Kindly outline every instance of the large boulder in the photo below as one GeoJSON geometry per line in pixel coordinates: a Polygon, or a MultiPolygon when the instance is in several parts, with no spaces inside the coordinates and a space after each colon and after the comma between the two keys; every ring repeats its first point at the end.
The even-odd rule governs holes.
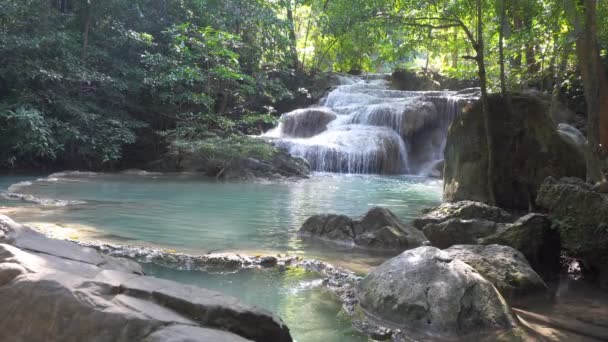
{"type": "Polygon", "coordinates": [[[602,286],[608,288],[608,195],[593,191],[591,186],[578,179],[568,178],[557,180],[553,178],[547,178],[540,189],[537,200],[537,204],[548,211],[550,217],[560,233],[562,245],[568,254],[574,257],[580,258],[586,271],[592,274],[598,275],[602,286]]]}
{"type": "Polygon", "coordinates": [[[543,294],[548,289],[547,286],[541,278],[530,266],[524,255],[520,252],[508,246],[494,245],[456,245],[445,250],[451,257],[463,261],[472,267],[493,284],[506,299],[512,304],[517,302],[521,303],[523,297],[533,295],[543,294]]]}
{"type": "Polygon", "coordinates": [[[425,235],[433,246],[442,249],[461,244],[478,244],[478,239],[491,235],[496,232],[498,225],[496,222],[484,220],[473,220],[452,219],[439,223],[426,225],[423,229],[425,235]]]}
{"type": "Polygon", "coordinates": [[[314,136],[326,130],[329,123],[337,118],[336,114],[328,108],[318,107],[313,108],[300,109],[281,115],[281,123],[279,126],[281,136],[300,138],[306,138],[314,136]]]}
{"type": "Polygon", "coordinates": [[[541,275],[545,280],[551,280],[559,275],[560,267],[561,244],[559,232],[552,226],[551,221],[546,215],[536,213],[532,213],[519,218],[514,224],[499,224],[495,233],[480,239],[476,243],[483,244],[496,244],[509,246],[521,252],[531,265],[533,269],[541,275]]]}
{"type": "Polygon", "coordinates": [[[490,206],[484,203],[471,201],[461,201],[453,203],[444,203],[437,207],[428,210],[421,216],[413,221],[413,225],[417,228],[422,229],[429,224],[436,224],[447,221],[451,219],[474,220],[485,220],[500,223],[514,222],[515,218],[510,214],[501,208],[490,206]]]}
{"type": "Polygon", "coordinates": [[[449,254],[434,247],[426,246],[407,251],[383,263],[375,269],[359,283],[357,291],[360,306],[372,321],[391,326],[395,326],[412,333],[425,335],[420,337],[455,337],[513,328],[517,326],[517,320],[496,288],[473,268],[462,261],[452,258],[449,254]]]}
{"type": "Polygon", "coordinates": [[[400,221],[389,209],[375,207],[369,210],[361,219],[352,219],[343,215],[328,214],[314,215],[307,219],[299,230],[299,234],[312,237],[325,239],[371,249],[403,250],[428,244],[428,240],[421,231],[400,221]]]}
{"type": "Polygon", "coordinates": [[[0,226],[3,236],[0,240],[0,318],[0,340],[7,341],[236,341],[291,341],[289,330],[280,320],[264,310],[242,304],[235,298],[193,286],[189,286],[142,275],[140,266],[132,262],[102,255],[95,250],[64,241],[51,240],[0,215],[0,226]]]}
{"type": "Polygon", "coordinates": [[[301,227],[299,231],[300,234],[313,236],[330,240],[337,242],[342,242],[353,243],[354,239],[355,239],[354,222],[350,217],[344,215],[328,214],[320,214],[318,215],[314,215],[308,218],[301,227]]]}
{"type": "MultiPolygon", "coordinates": [[[[526,210],[532,205],[542,182],[547,176],[560,177],[570,176],[584,178],[586,173],[586,164],[584,158],[575,147],[563,140],[558,133],[545,105],[535,97],[523,95],[512,95],[512,111],[506,111],[507,106],[498,94],[489,97],[490,134],[494,137],[493,156],[493,175],[491,181],[497,207],[526,210]]],[[[454,121],[449,130],[445,152],[444,199],[449,202],[468,200],[489,203],[487,165],[488,156],[485,125],[479,101],[469,110],[462,113],[458,120],[454,121]]]]}

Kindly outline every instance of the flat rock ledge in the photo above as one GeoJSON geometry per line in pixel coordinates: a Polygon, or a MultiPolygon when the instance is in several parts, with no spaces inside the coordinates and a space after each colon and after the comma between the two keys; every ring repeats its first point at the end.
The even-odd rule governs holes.
{"type": "Polygon", "coordinates": [[[400,221],[390,210],[379,207],[375,207],[369,210],[361,219],[353,219],[344,215],[329,214],[315,215],[306,220],[299,231],[299,235],[313,237],[348,245],[377,250],[396,250],[401,251],[429,244],[427,239],[421,231],[400,221]]]}
{"type": "Polygon", "coordinates": [[[263,309],[242,304],[235,298],[197,287],[184,285],[143,275],[140,265],[130,260],[104,255],[92,248],[83,247],[67,241],[53,240],[29,228],[16,223],[5,216],[0,216],[0,300],[3,304],[0,308],[0,340],[7,341],[23,340],[32,341],[231,341],[292,341],[289,330],[281,320],[263,309]]]}

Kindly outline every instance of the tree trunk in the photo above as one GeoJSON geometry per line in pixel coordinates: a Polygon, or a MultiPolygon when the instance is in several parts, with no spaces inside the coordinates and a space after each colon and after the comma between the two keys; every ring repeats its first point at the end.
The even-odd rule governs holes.
{"type": "Polygon", "coordinates": [[[488,204],[495,205],[496,201],[493,184],[494,176],[494,141],[491,127],[490,112],[487,89],[487,82],[484,51],[483,26],[482,5],[481,0],[476,0],[477,8],[477,44],[475,44],[476,54],[477,52],[476,59],[478,66],[478,73],[481,89],[481,99],[482,111],[484,118],[484,122],[487,146],[487,184],[488,204]]]}
{"type": "Polygon", "coordinates": [[[92,20],[91,5],[92,7],[91,0],[85,0],[85,5],[83,11],[83,29],[82,31],[83,41],[81,59],[83,65],[86,61],[86,57],[89,41],[89,34],[92,20]]]}
{"type": "Polygon", "coordinates": [[[295,31],[295,24],[294,20],[292,7],[291,0],[284,0],[284,5],[286,9],[287,13],[287,19],[289,27],[290,51],[293,59],[292,63],[293,63],[294,70],[299,71],[300,69],[300,64],[298,59],[297,48],[297,39],[295,31]]]}
{"type": "MultiPolygon", "coordinates": [[[[582,17],[577,13],[575,20],[577,54],[581,71],[587,105],[587,134],[589,153],[587,162],[588,166],[587,176],[589,182],[606,181],[601,169],[601,160],[608,145],[608,93],[608,87],[605,69],[601,62],[597,36],[597,25],[596,14],[597,0],[585,0],[584,5],[584,12],[582,17]],[[584,23],[581,25],[581,18],[584,23]]],[[[575,0],[572,5],[576,6],[575,0]]]]}
{"type": "Polygon", "coordinates": [[[499,39],[499,52],[500,74],[500,79],[501,91],[503,98],[506,98],[507,94],[506,81],[504,59],[504,35],[506,24],[506,11],[505,0],[501,0],[500,18],[499,39]]]}
{"type": "Polygon", "coordinates": [[[452,65],[451,65],[453,69],[457,69],[458,67],[458,52],[459,54],[458,47],[458,29],[456,28],[454,28],[454,37],[453,35],[454,43],[454,47],[452,53],[452,65]]]}

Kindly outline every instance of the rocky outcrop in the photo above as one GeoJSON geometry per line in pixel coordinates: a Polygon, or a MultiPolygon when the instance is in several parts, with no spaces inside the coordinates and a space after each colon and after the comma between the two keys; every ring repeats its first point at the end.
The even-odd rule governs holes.
{"type": "Polygon", "coordinates": [[[131,261],[102,255],[93,249],[84,247],[65,241],[51,240],[36,232],[15,223],[6,217],[0,215],[0,300],[3,304],[0,308],[0,340],[59,341],[92,340],[101,341],[291,341],[288,328],[278,319],[266,311],[242,304],[235,298],[211,291],[142,275],[141,266],[131,261]]]}
{"type": "Polygon", "coordinates": [[[328,108],[317,107],[300,109],[281,115],[281,123],[279,127],[281,136],[299,138],[308,138],[316,135],[326,130],[329,123],[336,119],[336,114],[328,108]]]}
{"type": "MultiPolygon", "coordinates": [[[[512,95],[512,111],[508,112],[500,96],[496,95],[489,98],[491,123],[491,133],[494,138],[493,154],[494,172],[491,182],[496,199],[496,205],[502,208],[519,209],[527,210],[533,203],[542,182],[547,176],[560,177],[570,176],[584,178],[586,173],[586,164],[584,158],[575,147],[563,140],[558,133],[545,105],[533,96],[512,95]]],[[[465,111],[450,127],[445,152],[444,199],[449,202],[468,200],[488,202],[487,174],[487,150],[486,135],[481,106],[478,102],[469,111],[465,111]]]]}
{"type": "Polygon", "coordinates": [[[334,241],[371,249],[379,249],[402,250],[418,247],[428,243],[422,232],[400,221],[392,212],[387,209],[376,207],[369,210],[366,215],[359,219],[352,219],[347,216],[330,214],[315,215],[306,220],[300,229],[298,234],[326,239],[334,241]]]}
{"type": "Polygon", "coordinates": [[[228,168],[224,171],[223,179],[251,179],[262,178],[273,179],[286,177],[289,178],[307,178],[310,172],[309,165],[307,161],[301,158],[292,156],[280,149],[272,157],[266,160],[261,160],[253,158],[242,158],[230,164],[228,168]]]}
{"type": "Polygon", "coordinates": [[[548,280],[552,279],[558,275],[560,270],[560,258],[561,248],[559,232],[552,227],[551,220],[545,215],[536,213],[528,214],[516,220],[513,215],[501,209],[478,202],[466,201],[452,203],[445,203],[428,211],[413,221],[413,225],[422,230],[433,246],[444,249],[455,245],[466,244],[478,244],[485,245],[496,244],[509,246],[521,252],[529,262],[533,269],[541,275],[543,279],[548,280]]]}
{"type": "Polygon", "coordinates": [[[545,280],[551,280],[559,274],[560,266],[561,245],[559,232],[552,227],[551,220],[545,215],[536,213],[532,213],[519,218],[514,224],[499,224],[495,233],[491,235],[479,239],[477,243],[484,244],[496,244],[510,246],[522,253],[535,271],[539,273],[545,280]]]}
{"type": "Polygon", "coordinates": [[[542,294],[548,289],[547,286],[541,278],[530,266],[528,262],[522,253],[508,246],[494,245],[457,245],[444,250],[453,258],[458,259],[466,263],[472,267],[493,284],[506,299],[512,304],[517,302],[521,303],[524,296],[537,295],[542,294]]]}
{"type": "Polygon", "coordinates": [[[496,232],[498,224],[492,221],[472,219],[474,220],[451,219],[442,223],[424,225],[423,232],[433,246],[442,249],[461,244],[477,244],[479,238],[486,237],[496,232]]]}
{"type": "MultiPolygon", "coordinates": [[[[275,147],[270,143],[259,139],[254,142],[261,148],[271,152],[265,157],[241,155],[227,155],[225,151],[221,151],[222,147],[217,147],[218,151],[201,150],[196,143],[179,145],[173,144],[170,151],[162,159],[152,163],[148,166],[152,171],[167,172],[199,172],[208,176],[226,180],[272,179],[291,178],[307,178],[310,173],[309,163],[304,159],[292,156],[283,149],[275,147]]],[[[215,140],[212,144],[221,144],[215,140]]],[[[197,143],[205,143],[204,140],[197,143]]]]}
{"type": "Polygon", "coordinates": [[[608,195],[593,191],[591,186],[578,179],[566,178],[559,180],[552,178],[547,178],[540,188],[537,200],[537,204],[548,211],[549,215],[560,234],[563,247],[569,255],[580,258],[586,271],[592,274],[598,275],[602,286],[608,288],[608,195]]]}
{"type": "Polygon", "coordinates": [[[510,214],[504,210],[497,207],[490,206],[484,203],[471,201],[462,201],[453,203],[444,203],[437,207],[426,211],[419,217],[413,221],[413,225],[417,228],[422,229],[429,224],[436,224],[447,221],[451,219],[474,220],[485,220],[500,223],[514,222],[515,218],[510,214]]]}
{"type": "Polygon", "coordinates": [[[489,331],[512,329],[517,326],[517,321],[511,310],[495,287],[473,268],[462,261],[452,258],[449,254],[434,247],[426,246],[407,251],[379,266],[361,281],[358,287],[358,298],[361,307],[371,320],[412,332],[412,337],[427,338],[452,337],[479,334],[489,331]]]}

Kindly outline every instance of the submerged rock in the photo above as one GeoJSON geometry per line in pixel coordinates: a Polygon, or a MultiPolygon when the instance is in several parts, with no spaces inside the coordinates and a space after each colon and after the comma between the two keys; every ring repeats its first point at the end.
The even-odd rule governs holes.
{"type": "Polygon", "coordinates": [[[449,254],[434,247],[426,246],[407,251],[398,256],[387,261],[375,269],[361,281],[358,287],[358,297],[360,305],[372,321],[383,323],[426,337],[453,337],[483,333],[489,331],[512,329],[517,326],[517,320],[496,288],[473,268],[460,260],[452,258],[449,254]]]}
{"type": "Polygon", "coordinates": [[[326,239],[372,249],[380,249],[403,250],[428,244],[428,241],[422,232],[400,221],[390,210],[378,207],[374,207],[367,212],[361,219],[352,219],[345,215],[325,214],[312,216],[306,220],[298,232],[301,234],[326,239]]]}
{"type": "Polygon", "coordinates": [[[144,276],[139,265],[131,261],[103,255],[91,248],[85,248],[69,242],[49,239],[4,217],[0,217],[0,226],[4,235],[0,245],[0,300],[3,304],[0,308],[0,340],[59,341],[80,340],[119,341],[291,341],[289,330],[280,320],[264,310],[242,304],[235,298],[193,286],[182,285],[171,281],[144,276]]]}
{"type": "Polygon", "coordinates": [[[429,224],[437,224],[451,219],[474,220],[485,220],[500,223],[512,222],[516,219],[510,214],[501,208],[490,206],[484,203],[471,201],[461,201],[453,203],[444,203],[437,207],[429,210],[420,217],[413,221],[413,225],[417,228],[422,229],[429,224]]]}
{"type": "Polygon", "coordinates": [[[541,294],[548,289],[547,286],[541,278],[530,266],[524,255],[520,252],[508,246],[494,245],[457,245],[444,250],[453,258],[458,259],[466,263],[472,267],[493,284],[506,299],[512,304],[516,302],[521,302],[523,296],[536,295],[541,294]]]}
{"type": "Polygon", "coordinates": [[[580,258],[586,271],[590,274],[595,274],[599,276],[602,287],[608,287],[608,195],[593,191],[591,186],[578,179],[566,178],[559,180],[550,177],[545,180],[540,189],[536,203],[547,210],[554,226],[558,228],[560,234],[562,245],[568,254],[574,257],[580,258]]]}
{"type": "MultiPolygon", "coordinates": [[[[561,138],[548,112],[548,108],[539,100],[532,96],[520,95],[512,95],[512,112],[507,112],[501,96],[490,96],[491,133],[494,138],[493,154],[494,172],[491,182],[497,205],[502,208],[527,210],[534,202],[541,184],[546,177],[575,177],[584,178],[586,174],[586,166],[585,159],[578,149],[561,138]]],[[[449,202],[468,200],[489,202],[487,175],[487,148],[485,128],[480,104],[478,103],[469,111],[465,111],[450,127],[445,152],[444,199],[449,202]]]]}

